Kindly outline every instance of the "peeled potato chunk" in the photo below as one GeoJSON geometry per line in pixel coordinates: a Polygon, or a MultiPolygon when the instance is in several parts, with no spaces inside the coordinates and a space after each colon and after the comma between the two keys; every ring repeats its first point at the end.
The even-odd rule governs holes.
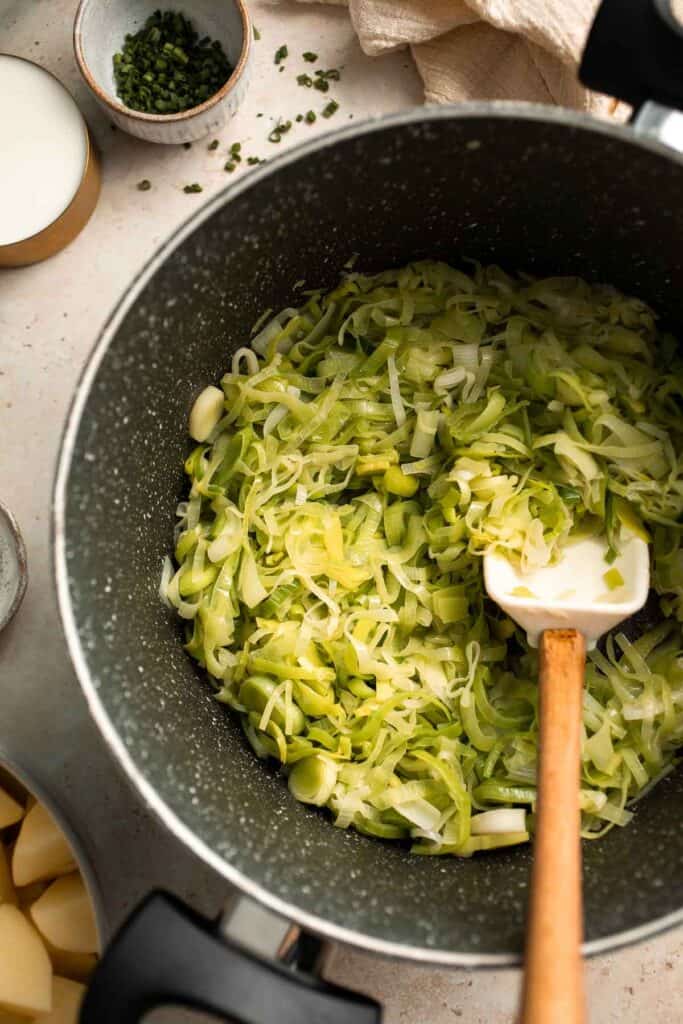
{"type": "Polygon", "coordinates": [[[12,871],[15,886],[25,886],[35,882],[64,875],[74,870],[76,866],[71,849],[65,836],[42,804],[36,803],[24,817],[14,849],[12,860],[12,871]]]}
{"type": "Polygon", "coordinates": [[[5,849],[0,842],[0,905],[7,903],[17,905],[17,897],[12,880],[8,861],[5,849]]]}
{"type": "Polygon", "coordinates": [[[53,882],[30,908],[30,916],[43,937],[53,946],[66,952],[83,954],[96,952],[98,947],[97,931],[90,901],[80,873],[76,872],[53,882]]]}
{"type": "Polygon", "coordinates": [[[19,909],[5,903],[0,908],[0,1004],[0,1010],[29,1017],[47,1013],[52,1009],[52,968],[48,954],[38,933],[19,909]]]}
{"type": "Polygon", "coordinates": [[[50,957],[55,974],[76,981],[87,982],[95,968],[98,958],[96,954],[90,954],[72,953],[57,949],[45,940],[46,947],[50,957]]]}
{"type": "Polygon", "coordinates": [[[49,882],[36,882],[24,887],[19,888],[16,892],[19,907],[24,911],[28,911],[28,909],[42,894],[48,886],[49,882]]]}
{"type": "Polygon", "coordinates": [[[0,787],[8,793],[17,801],[21,804],[25,804],[28,796],[28,791],[18,779],[7,769],[0,766],[0,787]]]}
{"type": "Polygon", "coordinates": [[[24,815],[24,808],[8,793],[4,789],[0,788],[0,829],[10,826],[21,820],[24,815]]]}
{"type": "Polygon", "coordinates": [[[85,987],[79,983],[55,975],[53,979],[52,997],[53,1001],[53,1008],[51,1012],[36,1018],[36,1024],[78,1024],[79,1009],[85,992],[85,987]]]}

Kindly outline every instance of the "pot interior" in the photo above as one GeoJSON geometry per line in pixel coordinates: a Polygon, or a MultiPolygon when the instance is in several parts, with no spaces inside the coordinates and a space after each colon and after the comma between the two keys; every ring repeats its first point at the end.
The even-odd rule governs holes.
{"type": "MultiPolygon", "coordinates": [[[[220,197],[173,240],[134,285],[102,336],[68,429],[57,493],[57,555],[62,611],[79,675],[108,739],[125,746],[128,770],[162,801],[165,821],[226,874],[320,931],[377,949],[448,962],[509,960],[521,951],[530,850],[500,851],[465,860],[414,857],[403,849],[332,827],[324,814],[295,802],[275,770],[256,760],[238,725],[213,698],[209,684],[182,649],[177,624],[157,598],[162,558],[171,549],[175,507],[182,494],[188,408],[198,389],[219,379],[260,313],[296,303],[295,282],[330,287],[353,254],[360,270],[376,270],[422,258],[496,262],[509,271],[575,275],[611,283],[650,302],[672,326],[683,322],[683,174],[674,158],[636,143],[630,132],[535,108],[468,108],[416,113],[309,145],[263,169],[220,197]]],[[[679,827],[683,774],[666,779],[638,808],[632,825],[584,846],[587,941],[596,949],[623,940],[633,928],[641,936],[682,915],[683,835],[679,827]]]]}

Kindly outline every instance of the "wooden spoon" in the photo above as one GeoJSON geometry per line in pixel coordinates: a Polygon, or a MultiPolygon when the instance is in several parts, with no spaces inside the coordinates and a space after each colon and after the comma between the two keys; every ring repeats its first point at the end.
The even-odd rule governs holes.
{"type": "Polygon", "coordinates": [[[581,949],[583,929],[580,828],[580,749],[586,646],[593,647],[602,634],[644,606],[649,588],[649,559],[647,543],[636,537],[627,538],[616,561],[609,565],[605,538],[590,537],[568,546],[561,562],[526,575],[501,555],[486,555],[484,562],[485,585],[490,597],[527,631],[529,643],[540,648],[539,681],[539,758],[537,772],[537,811],[520,1024],[584,1024],[586,1016],[581,949]]]}
{"type": "Polygon", "coordinates": [[[582,1024],[585,1020],[585,1001],[581,952],[583,929],[579,795],[580,732],[585,662],[585,644],[583,636],[577,630],[547,630],[541,636],[539,676],[539,732],[538,796],[530,904],[528,912],[524,980],[521,1011],[522,1024],[582,1024]]]}

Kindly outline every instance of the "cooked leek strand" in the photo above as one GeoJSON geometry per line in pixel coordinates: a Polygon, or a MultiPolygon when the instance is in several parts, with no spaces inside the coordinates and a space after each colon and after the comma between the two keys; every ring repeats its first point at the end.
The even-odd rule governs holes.
{"type": "MultiPolygon", "coordinates": [[[[652,542],[653,583],[665,623],[633,643],[619,634],[590,656],[586,677],[581,800],[584,836],[595,837],[631,819],[627,806],[670,770],[683,739],[683,466],[683,368],[670,335],[660,334],[649,307],[612,289],[571,278],[513,278],[494,266],[465,273],[441,263],[423,262],[372,276],[350,272],[330,294],[310,293],[300,309],[286,309],[260,327],[252,349],[239,349],[220,385],[203,392],[192,416],[192,434],[201,442],[185,461],[190,494],[179,507],[174,566],[164,568],[163,596],[186,621],[188,650],[216,681],[219,699],[236,711],[256,755],[280,760],[295,798],[329,809],[336,825],[388,840],[411,840],[416,853],[470,856],[477,851],[527,841],[536,795],[537,661],[520,631],[485,599],[481,556],[499,550],[530,571],[557,560],[571,537],[604,533],[616,553],[625,530],[652,542]]],[[[613,568],[603,578],[610,589],[624,583],[613,568]]]]}

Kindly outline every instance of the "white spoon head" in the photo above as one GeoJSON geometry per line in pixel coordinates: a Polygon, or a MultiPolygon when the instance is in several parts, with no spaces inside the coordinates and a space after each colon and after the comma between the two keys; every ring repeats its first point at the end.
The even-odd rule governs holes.
{"type": "Polygon", "coordinates": [[[605,537],[589,537],[568,544],[559,563],[526,573],[501,554],[489,554],[484,557],[484,580],[488,595],[517,623],[526,630],[529,643],[535,647],[542,632],[548,629],[574,628],[583,634],[588,649],[593,648],[600,637],[640,609],[646,602],[650,584],[648,545],[639,537],[629,536],[623,540],[620,552],[611,564],[606,559],[608,547],[605,537]]]}

